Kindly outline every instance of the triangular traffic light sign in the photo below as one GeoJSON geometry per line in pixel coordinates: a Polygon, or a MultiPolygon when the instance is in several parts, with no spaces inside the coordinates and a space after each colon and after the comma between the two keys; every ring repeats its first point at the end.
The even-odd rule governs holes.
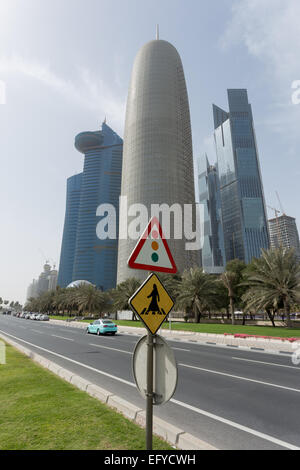
{"type": "Polygon", "coordinates": [[[133,251],[128,260],[128,266],[133,269],[137,269],[175,274],[178,271],[166,240],[162,231],[161,225],[156,217],[153,217],[150,221],[148,225],[133,251]]]}

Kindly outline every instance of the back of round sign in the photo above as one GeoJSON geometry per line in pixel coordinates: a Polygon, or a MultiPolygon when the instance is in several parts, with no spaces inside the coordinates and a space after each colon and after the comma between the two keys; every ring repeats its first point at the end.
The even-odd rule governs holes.
{"type": "MultiPolygon", "coordinates": [[[[175,392],[177,384],[178,376],[177,365],[173,351],[164,339],[158,335],[153,336],[154,343],[153,372],[153,383],[154,397],[153,404],[158,405],[162,405],[171,399],[175,392]]],[[[133,356],[133,373],[135,382],[140,393],[146,400],[147,380],[147,336],[145,336],[140,339],[136,345],[133,356]]]]}

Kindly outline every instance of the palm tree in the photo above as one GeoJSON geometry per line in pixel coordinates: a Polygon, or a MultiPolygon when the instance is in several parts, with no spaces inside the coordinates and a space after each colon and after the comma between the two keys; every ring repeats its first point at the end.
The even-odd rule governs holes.
{"type": "Polygon", "coordinates": [[[275,248],[268,250],[262,250],[262,258],[253,260],[250,271],[247,274],[245,284],[249,284],[249,289],[244,296],[247,308],[248,309],[252,308],[270,310],[278,310],[282,305],[287,319],[287,326],[292,327],[290,315],[291,305],[296,304],[300,299],[300,265],[297,260],[294,250],[288,250],[280,246],[279,248],[275,248]]]}
{"type": "Polygon", "coordinates": [[[56,307],[57,296],[57,292],[56,290],[54,291],[49,291],[42,294],[39,299],[40,301],[41,306],[41,310],[45,313],[53,314],[54,311],[56,307]]]}
{"type": "Polygon", "coordinates": [[[103,313],[107,307],[108,303],[107,299],[107,295],[91,285],[83,284],[75,288],[74,293],[74,302],[77,306],[80,313],[87,312],[92,314],[96,312],[103,313]]]}
{"type": "Polygon", "coordinates": [[[72,309],[72,302],[71,298],[72,292],[75,289],[69,288],[70,289],[64,288],[58,288],[54,293],[54,294],[52,302],[52,306],[53,310],[56,310],[57,315],[62,310],[64,314],[65,309],[66,310],[71,311],[72,309]]]}
{"type": "Polygon", "coordinates": [[[243,300],[245,304],[245,312],[252,311],[256,312],[260,311],[265,310],[271,322],[273,327],[276,327],[275,320],[275,315],[278,310],[279,306],[276,302],[272,302],[266,301],[265,294],[265,290],[258,287],[253,288],[249,288],[247,292],[243,295],[243,300]]]}
{"type": "Polygon", "coordinates": [[[18,302],[20,301],[16,301],[14,305],[15,310],[21,310],[22,309],[22,305],[18,302]]]}
{"type": "Polygon", "coordinates": [[[182,282],[182,278],[180,274],[173,274],[159,273],[159,275],[158,276],[163,285],[170,295],[174,302],[176,299],[180,292],[181,282],[182,282]]]}
{"type": "MultiPolygon", "coordinates": [[[[129,306],[128,301],[137,290],[141,286],[141,282],[137,279],[133,277],[119,284],[118,284],[116,288],[112,290],[110,294],[113,302],[113,308],[116,312],[119,310],[128,310],[129,306]]],[[[136,318],[133,312],[132,319],[133,320],[136,318]]]]}
{"type": "Polygon", "coordinates": [[[25,310],[29,312],[35,312],[39,311],[40,307],[40,303],[38,299],[33,297],[32,297],[30,298],[29,298],[25,306],[25,310]]]}
{"type": "Polygon", "coordinates": [[[238,277],[237,273],[229,271],[225,271],[220,277],[220,280],[228,291],[228,295],[230,304],[230,310],[232,321],[232,325],[236,324],[235,323],[235,315],[234,310],[235,310],[234,306],[235,290],[238,283],[238,277]]]}
{"type": "Polygon", "coordinates": [[[177,298],[178,306],[183,308],[186,310],[193,310],[195,322],[199,323],[200,321],[202,312],[210,308],[213,304],[213,297],[215,290],[215,282],[213,277],[205,272],[200,268],[196,267],[184,271],[182,277],[182,281],[179,294],[177,298]]]}
{"type": "Polygon", "coordinates": [[[226,271],[221,275],[219,279],[227,291],[232,322],[233,326],[235,323],[235,316],[234,314],[235,306],[241,304],[242,296],[245,292],[245,287],[240,284],[243,279],[243,275],[248,266],[245,263],[239,259],[235,259],[230,261],[226,265],[226,271]]]}

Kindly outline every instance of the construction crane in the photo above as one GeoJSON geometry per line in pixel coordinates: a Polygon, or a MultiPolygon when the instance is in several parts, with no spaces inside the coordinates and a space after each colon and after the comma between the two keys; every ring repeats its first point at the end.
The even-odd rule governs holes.
{"type": "Polygon", "coordinates": [[[276,193],[277,198],[281,209],[281,213],[284,215],[286,215],[280,199],[279,195],[277,191],[275,191],[276,193]]]}
{"type": "MultiPolygon", "coordinates": [[[[274,211],[276,220],[277,232],[277,240],[278,246],[282,245],[282,241],[280,231],[278,216],[278,214],[283,213],[282,211],[277,209],[270,206],[266,206],[270,209],[274,211]]],[[[277,192],[276,193],[277,195],[277,192]]]]}
{"type": "Polygon", "coordinates": [[[274,211],[276,219],[277,217],[278,219],[278,214],[282,213],[281,212],[281,210],[279,210],[268,205],[267,207],[272,210],[274,211]]]}

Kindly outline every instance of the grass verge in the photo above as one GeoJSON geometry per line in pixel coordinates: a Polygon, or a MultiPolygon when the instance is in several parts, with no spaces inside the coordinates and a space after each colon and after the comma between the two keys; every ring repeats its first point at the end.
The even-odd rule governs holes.
{"type": "MultiPolygon", "coordinates": [[[[201,333],[222,334],[226,333],[231,334],[242,334],[257,335],[277,337],[300,337],[300,328],[291,328],[266,326],[246,325],[214,324],[198,323],[200,324],[177,322],[172,322],[171,330],[181,331],[196,332],[201,333]]],[[[144,324],[140,321],[122,320],[114,321],[118,325],[123,326],[144,328],[144,324]]],[[[51,316],[50,318],[64,320],[70,317],[51,316]]],[[[169,329],[169,323],[167,320],[161,327],[165,329],[169,329]]],[[[90,324],[91,320],[82,320],[90,324]]]]}
{"type": "MultiPolygon", "coordinates": [[[[214,324],[208,324],[178,323],[173,322],[171,328],[172,330],[181,331],[185,331],[202,333],[221,334],[227,333],[230,334],[242,334],[283,337],[300,337],[300,329],[295,328],[291,329],[280,327],[275,328],[266,326],[236,325],[214,324]]],[[[116,324],[124,326],[128,326],[143,327],[142,322],[124,321],[116,321],[116,324]]],[[[169,329],[169,323],[167,322],[161,326],[165,329],[169,329]]]]}
{"type": "MultiPolygon", "coordinates": [[[[6,351],[6,364],[0,366],[0,450],[140,450],[145,449],[145,431],[118,413],[110,409],[105,405],[57,377],[50,372],[35,364],[28,358],[7,344],[6,351]]],[[[153,443],[153,449],[160,450],[173,449],[169,444],[154,436],[153,443]]]]}

